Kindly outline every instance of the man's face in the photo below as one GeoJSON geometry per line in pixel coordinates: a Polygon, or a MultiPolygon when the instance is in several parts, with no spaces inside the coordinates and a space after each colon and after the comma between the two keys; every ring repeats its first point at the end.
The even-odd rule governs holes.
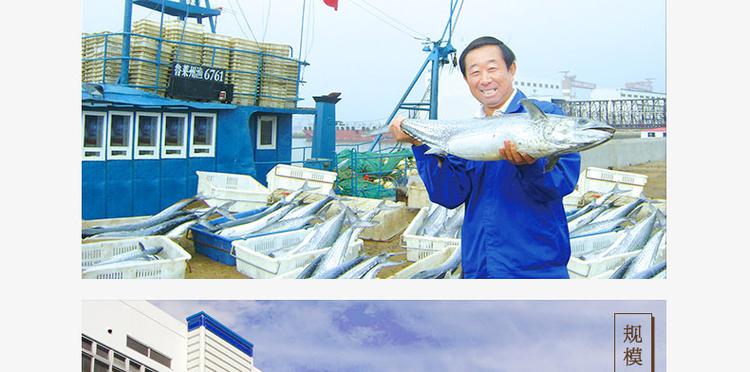
{"type": "Polygon", "coordinates": [[[466,74],[465,79],[473,96],[488,109],[493,110],[497,109],[503,105],[510,97],[513,90],[513,81],[516,68],[515,62],[508,68],[504,62],[501,50],[498,46],[492,45],[486,45],[473,50],[468,53],[465,58],[466,74]]]}

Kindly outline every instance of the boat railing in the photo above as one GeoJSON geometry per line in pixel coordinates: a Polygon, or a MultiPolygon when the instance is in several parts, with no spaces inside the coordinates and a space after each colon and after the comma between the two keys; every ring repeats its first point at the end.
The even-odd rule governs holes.
{"type": "MultiPolygon", "coordinates": [[[[245,97],[247,101],[257,104],[261,98],[266,98],[286,102],[292,106],[303,99],[299,97],[299,84],[306,82],[300,79],[302,67],[309,63],[264,51],[257,51],[184,41],[171,40],[138,33],[106,32],[101,33],[82,35],[83,55],[81,59],[84,71],[83,82],[100,83],[118,83],[122,60],[129,60],[129,76],[136,72],[130,62],[137,61],[154,67],[153,79],[147,74],[141,75],[146,77],[152,84],[143,84],[143,79],[137,79],[142,83],[134,84],[119,82],[121,85],[151,91],[158,94],[166,91],[166,85],[160,83],[160,78],[170,74],[173,62],[191,63],[180,58],[180,48],[185,47],[211,49],[211,61],[196,63],[206,67],[226,69],[227,74],[246,75],[255,78],[254,91],[246,92],[235,90],[234,97],[245,97]],[[226,68],[215,63],[218,51],[239,54],[246,54],[248,60],[257,60],[257,68],[250,70],[226,68]],[[122,40],[126,35],[130,36],[132,45],[143,40],[149,40],[156,44],[154,59],[122,55],[122,40]],[[273,64],[275,61],[283,61],[296,67],[296,78],[281,75],[264,70],[264,66],[273,64]],[[293,95],[290,89],[285,89],[290,95],[267,94],[261,84],[293,85],[293,95]],[[163,58],[164,45],[171,45],[175,51],[171,58],[163,58]],[[86,70],[100,69],[101,74],[94,73],[95,78],[87,78],[86,70]],[[96,41],[94,46],[86,46],[88,40],[96,41]],[[85,56],[92,53],[92,57],[85,56]],[[102,39],[100,43],[97,39],[102,39]]],[[[273,91],[278,91],[278,89],[267,89],[273,91]]]]}

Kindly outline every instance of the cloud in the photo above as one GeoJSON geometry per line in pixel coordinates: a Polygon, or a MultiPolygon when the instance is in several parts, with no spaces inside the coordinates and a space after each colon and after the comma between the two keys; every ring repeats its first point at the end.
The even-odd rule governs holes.
{"type": "Polygon", "coordinates": [[[256,365],[268,371],[427,371],[440,370],[453,365],[460,365],[462,369],[477,371],[601,371],[611,364],[611,325],[613,312],[648,311],[657,313],[657,319],[664,319],[664,302],[632,301],[153,301],[156,305],[178,318],[203,310],[255,344],[256,365]]]}

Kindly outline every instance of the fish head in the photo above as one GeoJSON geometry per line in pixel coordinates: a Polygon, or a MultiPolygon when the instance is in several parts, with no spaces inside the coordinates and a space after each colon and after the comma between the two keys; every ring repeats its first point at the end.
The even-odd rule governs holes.
{"type": "Polygon", "coordinates": [[[615,132],[615,128],[603,122],[586,118],[576,117],[558,117],[557,120],[551,118],[549,124],[544,127],[544,136],[545,140],[554,145],[560,154],[582,151],[603,144],[612,138],[615,132]]]}

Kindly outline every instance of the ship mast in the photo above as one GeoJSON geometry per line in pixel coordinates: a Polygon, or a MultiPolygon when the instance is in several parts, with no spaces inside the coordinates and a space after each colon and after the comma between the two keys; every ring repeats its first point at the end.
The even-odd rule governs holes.
{"type": "MultiPolygon", "coordinates": [[[[452,53],[455,61],[456,50],[451,43],[452,34],[458,19],[463,4],[463,0],[450,0],[450,14],[442,35],[438,41],[433,42],[427,41],[422,50],[430,53],[429,54],[420,68],[415,77],[386,121],[386,123],[390,123],[400,109],[405,109],[419,111],[429,111],[429,118],[433,120],[438,118],[438,85],[440,67],[450,61],[449,57],[452,53]],[[429,102],[406,103],[405,101],[415,85],[422,75],[428,65],[431,65],[430,96],[429,102]],[[447,39],[444,39],[447,33],[447,39]]],[[[370,146],[369,151],[373,151],[379,142],[383,134],[377,136],[370,146]]]]}

